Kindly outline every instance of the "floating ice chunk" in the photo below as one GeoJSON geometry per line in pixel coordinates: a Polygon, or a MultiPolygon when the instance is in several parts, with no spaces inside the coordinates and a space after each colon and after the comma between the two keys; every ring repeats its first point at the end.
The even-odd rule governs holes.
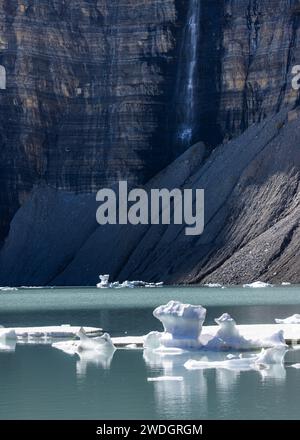
{"type": "Polygon", "coordinates": [[[300,369],[300,363],[296,363],[298,364],[294,364],[289,367],[296,369],[300,369]]]}
{"type": "Polygon", "coordinates": [[[283,364],[284,362],[284,357],[287,351],[287,346],[279,345],[281,346],[277,346],[267,349],[262,349],[261,353],[255,359],[255,365],[260,367],[261,366],[265,366],[277,364],[283,364]]]}
{"type": "Polygon", "coordinates": [[[286,342],[285,344],[284,332],[285,331],[281,330],[268,337],[263,338],[261,341],[261,347],[276,347],[280,346],[287,347],[286,342]]]}
{"type": "Polygon", "coordinates": [[[111,350],[115,350],[115,348],[108,333],[105,333],[101,336],[93,338],[88,337],[86,333],[83,328],[81,328],[78,333],[78,335],[80,339],[80,341],[78,345],[78,351],[80,352],[86,350],[91,350],[102,351],[107,350],[107,351],[111,350]]]}
{"type": "Polygon", "coordinates": [[[146,335],[144,339],[144,349],[147,349],[154,350],[159,348],[161,344],[161,339],[163,334],[161,332],[153,331],[146,335]]]}
{"type": "Polygon", "coordinates": [[[289,317],[285,319],[277,319],[276,317],[275,322],[278,324],[300,324],[300,314],[294,314],[294,315],[289,317]]]}
{"type": "Polygon", "coordinates": [[[229,360],[237,358],[237,356],[232,354],[229,354],[225,357],[229,360]]]}
{"type": "Polygon", "coordinates": [[[220,327],[215,336],[210,340],[209,340],[205,346],[206,349],[215,350],[248,350],[257,347],[257,344],[250,340],[248,340],[241,335],[237,327],[234,319],[227,313],[224,313],[220,318],[216,318],[215,321],[220,327]]]}
{"type": "Polygon", "coordinates": [[[183,381],[183,377],[181,376],[163,376],[159,377],[147,378],[147,381],[150,382],[171,382],[169,381],[181,382],[183,381]]]}
{"type": "Polygon", "coordinates": [[[165,330],[160,339],[161,345],[168,347],[173,347],[185,349],[188,348],[198,348],[201,346],[200,339],[202,328],[206,315],[206,309],[199,305],[197,306],[182,303],[175,301],[171,301],[166,305],[162,305],[154,310],[153,315],[162,322],[165,330]]]}
{"type": "Polygon", "coordinates": [[[243,287],[246,288],[261,288],[272,287],[272,285],[271,284],[259,281],[255,281],[257,282],[254,282],[250,284],[244,284],[243,287]]]}
{"type": "Polygon", "coordinates": [[[98,289],[99,288],[109,288],[110,286],[109,280],[109,276],[108,274],[106,275],[99,275],[100,281],[101,282],[97,284],[98,289]]]}
{"type": "Polygon", "coordinates": [[[19,288],[5,286],[4,287],[0,287],[0,290],[3,291],[17,291],[18,289],[19,288]]]}
{"type": "Polygon", "coordinates": [[[110,283],[108,278],[111,277],[107,274],[105,275],[99,275],[99,277],[101,281],[97,285],[98,288],[130,288],[151,287],[162,287],[164,283],[163,282],[153,283],[148,283],[144,281],[136,280],[138,281],[129,281],[127,280],[122,283],[118,281],[110,283]]]}
{"type": "Polygon", "coordinates": [[[136,344],[129,344],[125,346],[125,348],[130,349],[139,349],[138,345],[136,344]]]}
{"type": "Polygon", "coordinates": [[[204,284],[205,287],[214,288],[222,288],[223,286],[221,284],[217,283],[207,283],[209,284],[204,284]]]}
{"type": "Polygon", "coordinates": [[[61,350],[68,354],[74,355],[75,354],[80,354],[85,351],[106,352],[108,353],[116,351],[109,334],[106,333],[99,337],[92,338],[88,337],[86,333],[82,327],[78,333],[80,340],[73,341],[69,341],[57,342],[52,344],[53,347],[61,350]]]}
{"type": "Polygon", "coordinates": [[[292,284],[289,282],[282,282],[282,284],[280,285],[285,286],[289,286],[292,284]]]}

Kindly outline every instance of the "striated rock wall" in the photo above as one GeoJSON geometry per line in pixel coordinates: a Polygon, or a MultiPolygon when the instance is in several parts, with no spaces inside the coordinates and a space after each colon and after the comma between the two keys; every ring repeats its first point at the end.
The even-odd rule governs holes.
{"type": "MultiPolygon", "coordinates": [[[[121,178],[136,183],[144,183],[170,163],[192,144],[203,140],[206,145],[205,157],[208,162],[215,146],[224,156],[228,141],[288,106],[292,107],[298,101],[298,93],[291,88],[291,71],[293,64],[300,64],[299,24],[300,16],[299,0],[201,0],[201,8],[196,8],[197,20],[191,18],[190,0],[43,0],[0,0],[0,63],[7,71],[7,88],[0,91],[0,240],[7,236],[11,221],[20,206],[28,209],[26,201],[38,200],[35,195],[46,186],[54,191],[72,193],[75,213],[77,194],[92,194],[102,186],[112,184],[121,178]],[[194,111],[191,117],[191,136],[183,141],[179,134],[183,123],[188,125],[185,96],[191,70],[190,62],[194,62],[191,85],[194,111]],[[195,24],[196,53],[185,42],[191,41],[191,23],[195,24]]],[[[7,256],[7,246],[13,246],[8,260],[3,257],[0,269],[1,281],[4,285],[11,267],[15,268],[21,251],[30,260],[33,250],[28,227],[22,230],[29,236],[21,238],[14,224],[1,254],[7,256]]],[[[96,224],[92,208],[86,228],[64,261],[59,258],[44,277],[37,278],[42,283],[51,281],[75,256],[79,243],[83,244],[96,224]]],[[[195,242],[185,244],[200,261],[207,256],[208,272],[195,271],[191,280],[203,279],[212,270],[211,247],[201,242],[201,258],[194,250],[195,242]]],[[[236,156],[226,159],[227,167],[221,172],[229,180],[235,176],[239,151],[247,147],[243,144],[236,146],[236,156]]],[[[194,262],[186,256],[186,269],[169,263],[175,280],[180,280],[180,272],[184,272],[184,281],[194,262]]],[[[66,209],[51,199],[49,189],[49,205],[53,206],[53,219],[66,209]]],[[[43,208],[31,224],[29,214],[26,222],[34,228],[46,215],[43,208]]],[[[155,272],[135,271],[132,264],[123,274],[144,274],[155,278],[155,272]]],[[[51,233],[51,240],[61,237],[59,221],[51,233]]],[[[47,235],[43,236],[41,227],[35,239],[50,241],[47,235]]],[[[25,280],[34,285],[38,269],[25,280]]],[[[116,275],[124,262],[121,258],[114,268],[116,275]]],[[[249,144],[250,156],[256,149],[255,142],[249,144]]],[[[225,242],[230,236],[229,232],[222,237],[225,242]]],[[[110,259],[118,258],[117,249],[110,259]]],[[[93,278],[86,275],[85,283],[93,278]]],[[[297,154],[292,147],[289,154],[297,154]]],[[[228,226],[234,224],[230,216],[228,226]]],[[[44,194],[44,206],[48,203],[44,194]]],[[[269,150],[271,161],[273,152],[269,150]]]]}
{"type": "Polygon", "coordinates": [[[96,191],[101,184],[107,184],[121,177],[136,182],[144,181],[168,163],[173,153],[166,144],[167,132],[167,112],[170,100],[175,60],[177,11],[175,0],[132,0],[124,2],[117,0],[70,1],[62,0],[0,0],[0,35],[2,43],[0,50],[0,63],[7,69],[7,90],[0,92],[0,214],[2,235],[6,232],[10,218],[27,197],[34,184],[44,182],[56,188],[85,192],[96,191]]]}

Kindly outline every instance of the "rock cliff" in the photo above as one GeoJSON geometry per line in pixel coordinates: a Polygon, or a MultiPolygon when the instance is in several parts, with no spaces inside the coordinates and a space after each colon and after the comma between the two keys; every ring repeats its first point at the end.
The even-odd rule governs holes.
{"type": "Polygon", "coordinates": [[[298,93],[291,88],[291,69],[294,64],[300,64],[299,24],[300,8],[298,0],[130,0],[123,2],[117,0],[67,1],[0,0],[0,63],[7,72],[7,88],[0,91],[0,235],[3,244],[0,253],[0,284],[94,284],[97,273],[108,272],[121,278],[163,279],[170,282],[226,281],[233,282],[249,281],[260,276],[274,280],[288,275],[294,281],[300,281],[300,272],[291,254],[296,255],[297,216],[296,209],[298,181],[297,118],[290,122],[286,112],[298,104],[298,93]],[[182,185],[186,182],[205,188],[207,224],[204,235],[198,239],[180,238],[180,231],[138,228],[131,231],[115,228],[103,235],[95,221],[95,191],[124,178],[132,183],[143,184],[156,175],[154,181],[169,187],[182,185]],[[199,141],[204,142],[205,148],[188,148],[199,141]],[[108,247],[111,239],[121,245],[108,247]],[[162,179],[169,164],[168,179],[162,179]],[[248,262],[249,254],[253,256],[253,265],[248,262]],[[128,240],[118,239],[126,233],[128,240]]]}

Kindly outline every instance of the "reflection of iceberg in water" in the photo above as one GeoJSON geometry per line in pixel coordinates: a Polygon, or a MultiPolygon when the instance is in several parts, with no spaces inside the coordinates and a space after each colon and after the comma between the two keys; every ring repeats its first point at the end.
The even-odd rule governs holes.
{"type": "Polygon", "coordinates": [[[88,366],[92,366],[106,370],[109,369],[114,355],[115,350],[110,350],[112,351],[101,352],[89,351],[85,351],[80,353],[76,353],[79,359],[76,363],[76,371],[77,375],[82,377],[86,375],[88,366]]]}
{"type": "Polygon", "coordinates": [[[16,334],[14,330],[8,330],[2,327],[0,333],[0,352],[14,352],[16,347],[17,339],[17,338],[16,334]]]}
{"type": "Polygon", "coordinates": [[[217,370],[226,370],[235,372],[256,371],[260,373],[263,378],[271,377],[280,379],[285,377],[284,358],[288,350],[283,346],[278,346],[266,350],[264,349],[258,354],[246,354],[248,355],[241,354],[237,357],[223,360],[213,360],[209,358],[198,361],[191,357],[184,365],[187,370],[206,370],[210,369],[217,370]]]}
{"type": "Polygon", "coordinates": [[[190,374],[184,369],[183,364],[190,358],[191,353],[182,351],[181,354],[158,353],[151,350],[145,350],[143,356],[145,362],[149,370],[147,375],[154,378],[163,376],[182,377],[183,381],[158,381],[150,382],[154,389],[154,393],[158,412],[162,417],[167,418],[175,414],[179,415],[185,411],[183,409],[195,404],[200,413],[204,415],[207,413],[207,384],[204,371],[197,371],[196,374],[190,374]]]}
{"type": "MultiPolygon", "coordinates": [[[[159,413],[166,417],[176,414],[180,415],[182,408],[196,407],[199,414],[203,418],[209,416],[208,387],[215,390],[215,400],[230,405],[234,386],[239,386],[239,382],[250,370],[257,374],[258,380],[270,380],[285,381],[286,371],[283,363],[258,365],[254,368],[250,367],[255,361],[266,362],[270,352],[266,351],[260,354],[254,353],[237,353],[232,357],[225,353],[213,351],[191,352],[183,351],[179,354],[173,355],[166,352],[159,352],[151,350],[145,350],[143,356],[145,362],[148,368],[148,377],[158,377],[165,376],[182,377],[184,381],[164,381],[150,382],[154,388],[156,403],[159,413]],[[194,362],[202,368],[190,370],[184,368],[185,362],[194,362]]],[[[278,353],[282,356],[285,348],[281,347],[278,353]]]]}
{"type": "Polygon", "coordinates": [[[16,340],[10,339],[5,340],[7,339],[1,340],[0,338],[0,353],[5,352],[14,352],[16,347],[16,340]]]}

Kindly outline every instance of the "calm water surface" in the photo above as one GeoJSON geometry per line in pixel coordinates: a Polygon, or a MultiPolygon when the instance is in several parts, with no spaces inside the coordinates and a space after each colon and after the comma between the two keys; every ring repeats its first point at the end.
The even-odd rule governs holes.
{"type": "MultiPolygon", "coordinates": [[[[0,419],[7,419],[117,419],[247,419],[251,418],[274,419],[300,419],[300,371],[289,367],[291,363],[300,362],[300,352],[287,353],[285,367],[276,367],[267,372],[248,371],[244,372],[222,370],[188,371],[182,365],[193,355],[169,356],[155,356],[140,350],[117,350],[111,359],[88,359],[72,357],[49,346],[17,345],[14,352],[2,352],[0,343],[0,419]],[[182,382],[148,382],[147,379],[165,375],[184,377],[182,382]]],[[[232,314],[240,324],[255,323],[272,323],[276,317],[284,317],[300,312],[300,287],[279,287],[263,289],[229,288],[225,289],[191,288],[173,288],[157,289],[100,290],[91,288],[45,289],[22,289],[15,291],[0,291],[0,324],[7,326],[27,326],[63,324],[100,326],[113,336],[124,335],[141,335],[153,330],[161,330],[160,324],[152,315],[153,308],[172,299],[203,305],[208,308],[207,323],[212,323],[214,318],[225,312],[232,314]]],[[[198,354],[195,358],[200,359],[202,355],[198,354]]]]}

